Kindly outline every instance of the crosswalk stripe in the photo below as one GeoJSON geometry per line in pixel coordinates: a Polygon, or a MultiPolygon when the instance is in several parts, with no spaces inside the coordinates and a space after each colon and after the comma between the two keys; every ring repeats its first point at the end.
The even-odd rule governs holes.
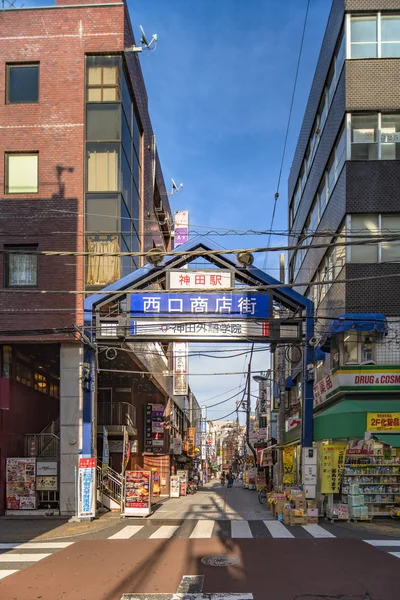
{"type": "Polygon", "coordinates": [[[264,521],[264,523],[273,538],[294,538],[293,534],[279,521],[264,521]]]}
{"type": "Polygon", "coordinates": [[[17,572],[17,570],[0,570],[0,579],[2,579],[17,572]]]}
{"type": "Polygon", "coordinates": [[[253,536],[251,530],[247,521],[231,521],[231,537],[234,538],[252,538],[253,536]]]}
{"type": "Polygon", "coordinates": [[[396,557],[396,558],[400,558],[400,552],[392,552],[388,553],[390,554],[396,557]]]}
{"type": "Polygon", "coordinates": [[[335,538],[336,536],[331,533],[320,526],[316,524],[309,524],[311,525],[306,525],[302,526],[304,530],[305,530],[309,533],[315,538],[335,538]]]}
{"type": "Polygon", "coordinates": [[[151,535],[149,539],[166,539],[172,537],[173,533],[178,529],[178,526],[161,526],[151,535]]]}
{"type": "Polygon", "coordinates": [[[373,546],[384,547],[396,547],[400,546],[400,540],[362,540],[365,542],[373,546]]]}
{"type": "Polygon", "coordinates": [[[132,537],[142,529],[143,529],[143,526],[127,526],[115,534],[109,537],[108,539],[128,539],[132,537]]]}
{"type": "Polygon", "coordinates": [[[190,538],[211,538],[213,532],[215,521],[213,520],[200,520],[196,525],[193,531],[190,536],[190,538]]]}
{"type": "Polygon", "coordinates": [[[7,553],[0,555],[0,562],[6,562],[4,563],[13,562],[37,562],[51,555],[49,554],[11,554],[7,553]]]}
{"type": "Polygon", "coordinates": [[[28,542],[24,543],[0,543],[0,550],[24,549],[28,550],[33,549],[62,549],[67,547],[73,544],[75,542],[28,542]]]}

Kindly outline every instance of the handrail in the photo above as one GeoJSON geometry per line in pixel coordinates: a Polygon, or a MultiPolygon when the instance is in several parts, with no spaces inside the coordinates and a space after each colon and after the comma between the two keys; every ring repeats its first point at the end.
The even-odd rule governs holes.
{"type": "Polygon", "coordinates": [[[25,450],[26,456],[43,457],[43,456],[52,457],[59,457],[60,440],[59,436],[53,433],[41,433],[37,434],[25,434],[25,450]]]}
{"type": "Polygon", "coordinates": [[[134,406],[126,402],[98,402],[98,424],[107,426],[108,425],[121,426],[125,425],[136,426],[136,410],[134,406]]]}
{"type": "Polygon", "coordinates": [[[102,465],[98,464],[97,467],[97,489],[107,496],[113,499],[117,504],[122,505],[122,479],[120,475],[119,475],[109,467],[107,467],[105,473],[104,473],[102,469],[102,465]],[[119,477],[116,477],[112,474],[115,473],[119,477]]]}

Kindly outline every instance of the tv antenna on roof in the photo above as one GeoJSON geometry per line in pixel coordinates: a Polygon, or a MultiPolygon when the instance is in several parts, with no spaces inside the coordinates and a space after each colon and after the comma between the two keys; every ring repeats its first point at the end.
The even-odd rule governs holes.
{"type": "Polygon", "coordinates": [[[136,53],[141,52],[145,48],[152,51],[156,49],[158,38],[157,34],[154,33],[149,43],[143,28],[140,24],[141,35],[140,46],[134,46],[124,49],[125,52],[132,52],[136,53]]]}
{"type": "Polygon", "coordinates": [[[171,178],[172,185],[171,190],[172,191],[168,193],[168,196],[172,196],[177,193],[181,191],[183,187],[183,183],[180,183],[179,186],[178,186],[173,178],[171,178]]]}

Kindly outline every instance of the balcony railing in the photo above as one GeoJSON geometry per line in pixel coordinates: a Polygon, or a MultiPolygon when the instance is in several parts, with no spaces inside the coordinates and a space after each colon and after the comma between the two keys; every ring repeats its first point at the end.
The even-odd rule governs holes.
{"type": "Polygon", "coordinates": [[[128,403],[124,402],[102,402],[98,404],[98,426],[127,426],[136,427],[136,411],[135,407],[128,403]]]}

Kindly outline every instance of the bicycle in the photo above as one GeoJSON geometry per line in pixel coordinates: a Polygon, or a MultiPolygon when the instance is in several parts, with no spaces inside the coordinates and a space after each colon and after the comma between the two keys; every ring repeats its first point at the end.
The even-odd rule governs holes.
{"type": "Polygon", "coordinates": [[[267,487],[265,486],[259,490],[258,495],[258,500],[260,504],[266,504],[267,500],[267,487]]]}

